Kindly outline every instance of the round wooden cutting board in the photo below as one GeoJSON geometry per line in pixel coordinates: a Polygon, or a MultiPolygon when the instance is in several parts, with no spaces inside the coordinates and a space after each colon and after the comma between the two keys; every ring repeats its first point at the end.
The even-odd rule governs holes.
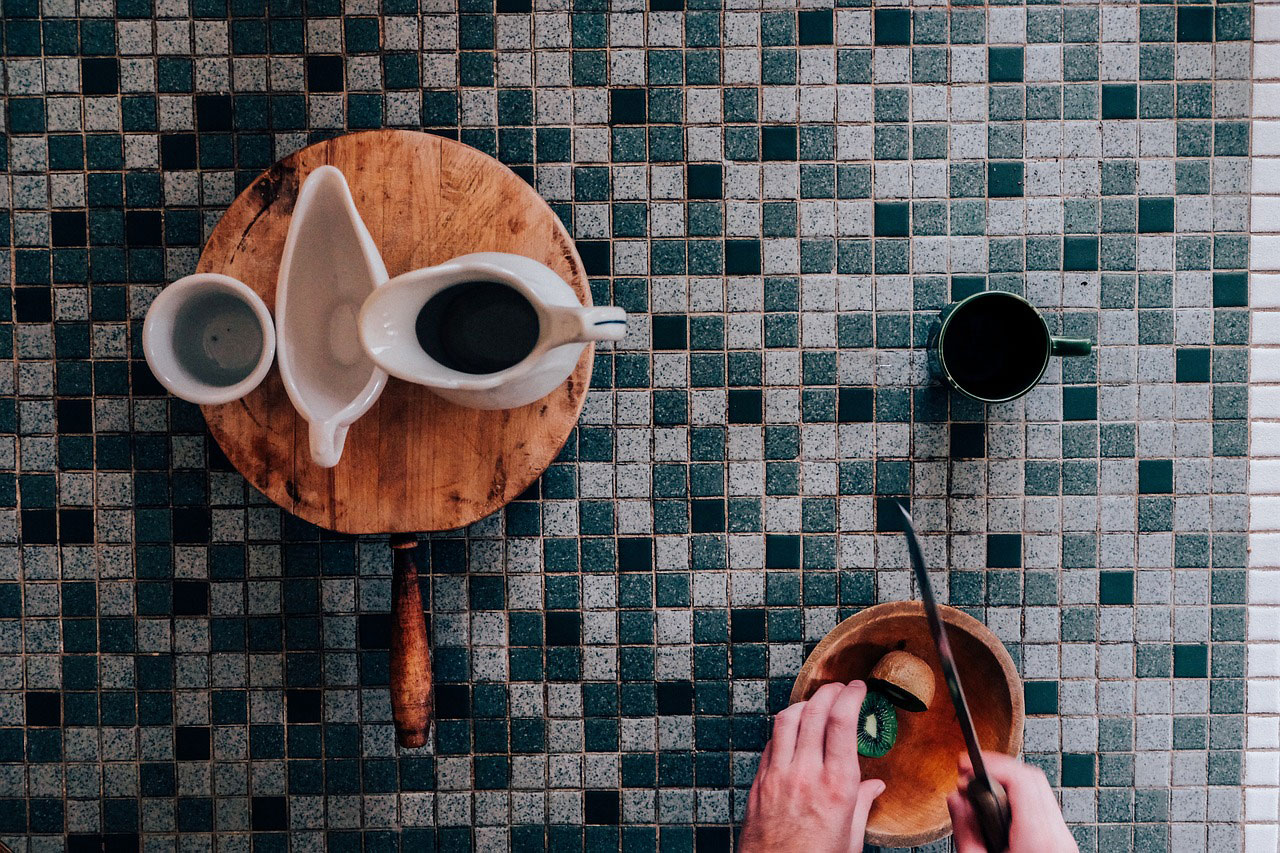
{"type": "MultiPolygon", "coordinates": [[[[202,407],[209,429],[227,456],[248,481],[287,511],[319,526],[348,533],[406,533],[460,528],[488,515],[527,489],[554,459],[578,420],[589,383],[594,347],[587,345],[571,377],[552,394],[522,408],[498,411],[463,408],[435,396],[427,388],[391,378],[375,407],[351,427],[340,463],[333,469],[318,468],[310,459],[306,422],[294,411],[275,368],[255,391],[236,403],[202,407]]],[[[310,146],[273,165],[240,194],[215,228],[201,255],[197,270],[227,274],[248,284],[274,309],[278,267],[298,189],[310,170],[328,163],[343,171],[361,216],[381,252],[391,277],[474,251],[507,251],[540,260],[568,281],[584,305],[592,304],[583,264],[568,233],[552,210],[523,180],[493,158],[460,143],[416,131],[380,130],[350,134],[310,146]]]]}

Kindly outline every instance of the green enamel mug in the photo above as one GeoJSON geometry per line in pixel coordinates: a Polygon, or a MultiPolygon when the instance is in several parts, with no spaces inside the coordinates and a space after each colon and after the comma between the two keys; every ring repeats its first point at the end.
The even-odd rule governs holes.
{"type": "Polygon", "coordinates": [[[1034,306],[1021,296],[1003,291],[982,291],[945,306],[931,327],[927,345],[931,373],[951,387],[970,398],[987,403],[1007,402],[1025,395],[1038,383],[1053,356],[1088,356],[1092,351],[1092,342],[1086,339],[1052,336],[1044,318],[1034,306]]]}

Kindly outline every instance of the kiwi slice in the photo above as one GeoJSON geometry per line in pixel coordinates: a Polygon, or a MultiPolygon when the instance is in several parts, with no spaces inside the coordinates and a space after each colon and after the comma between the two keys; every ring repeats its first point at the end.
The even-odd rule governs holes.
{"type": "Polygon", "coordinates": [[[858,743],[857,750],[860,755],[868,757],[879,757],[885,755],[892,747],[896,740],[898,725],[896,708],[881,692],[869,691],[860,709],[858,725],[858,743]]]}

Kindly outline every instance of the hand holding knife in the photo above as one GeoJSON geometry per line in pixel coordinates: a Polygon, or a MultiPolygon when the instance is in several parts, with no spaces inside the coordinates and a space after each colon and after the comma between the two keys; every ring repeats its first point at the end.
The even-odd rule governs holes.
{"type": "Polygon", "coordinates": [[[902,515],[911,561],[944,678],[946,682],[973,769],[973,778],[967,788],[966,794],[977,815],[982,836],[989,853],[1002,853],[1008,848],[1011,814],[1007,795],[1002,785],[987,773],[944,624],[940,616],[917,536],[910,515],[900,501],[897,505],[902,515]]]}

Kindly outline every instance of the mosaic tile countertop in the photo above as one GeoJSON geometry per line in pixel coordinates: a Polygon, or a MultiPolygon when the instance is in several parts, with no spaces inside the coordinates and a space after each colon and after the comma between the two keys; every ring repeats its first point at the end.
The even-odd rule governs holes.
{"type": "Polygon", "coordinates": [[[169,0],[4,0],[3,274],[12,285],[0,334],[0,616],[0,837],[17,851],[728,850],[769,725],[809,648],[844,616],[913,593],[904,544],[885,508],[909,499],[943,598],[984,620],[1008,645],[1026,681],[1026,756],[1048,772],[1083,851],[1230,851],[1242,848],[1246,620],[1250,4],[1075,3],[821,7],[731,0],[631,0],[169,0]],[[634,312],[627,340],[598,354],[584,418],[557,461],[522,499],[468,530],[424,539],[439,711],[433,750],[396,751],[386,690],[390,560],[383,540],[333,536],[288,517],[246,486],[208,436],[197,409],[166,396],[141,361],[140,318],[161,285],[193,270],[203,240],[237,191],[277,158],[330,134],[381,126],[429,129],[493,153],[538,188],[575,235],[597,299],[634,312]],[[1025,294],[1061,333],[1096,339],[1095,356],[1061,362],[1025,400],[984,409],[928,384],[921,342],[942,304],[986,287],[1025,294]]]}

